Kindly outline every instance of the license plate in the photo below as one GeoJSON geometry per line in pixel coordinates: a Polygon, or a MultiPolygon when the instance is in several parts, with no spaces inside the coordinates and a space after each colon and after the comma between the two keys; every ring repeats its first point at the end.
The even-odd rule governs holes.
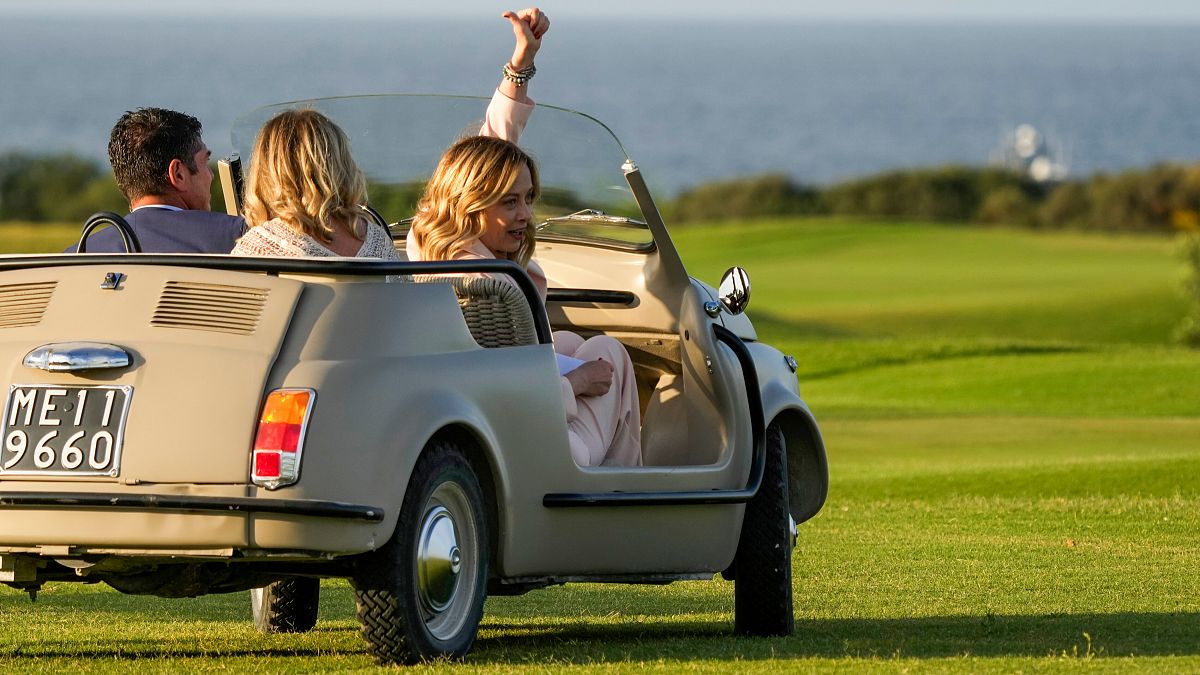
{"type": "Polygon", "coordinates": [[[119,472],[123,433],[133,390],[132,386],[66,386],[33,384],[35,385],[11,385],[4,412],[2,431],[3,446],[0,450],[0,475],[118,476],[119,472]]]}

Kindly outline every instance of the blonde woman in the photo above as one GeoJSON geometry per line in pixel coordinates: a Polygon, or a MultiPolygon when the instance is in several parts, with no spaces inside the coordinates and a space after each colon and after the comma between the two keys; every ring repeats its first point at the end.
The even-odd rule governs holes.
{"type": "Polygon", "coordinates": [[[366,179],[350,154],[349,141],[342,129],[324,115],[314,110],[288,110],[269,119],[257,136],[251,169],[247,180],[244,212],[251,229],[239,240],[232,253],[236,255],[304,257],[366,257],[399,260],[388,231],[378,226],[370,226],[359,205],[366,203],[366,179]]]}
{"type": "MultiPolygon", "coordinates": [[[[542,269],[531,259],[535,244],[535,224],[531,208],[540,191],[536,163],[515,144],[498,138],[479,136],[459,140],[443,155],[420,200],[406,246],[410,260],[508,259],[525,267],[545,302],[547,283],[542,269]]],[[[579,466],[614,465],[641,466],[640,411],[632,363],[622,344],[606,335],[584,339],[573,333],[559,330],[554,337],[556,353],[582,361],[561,378],[572,456],[579,466]]],[[[507,275],[496,278],[511,282],[507,275]]]]}
{"type": "MultiPolygon", "coordinates": [[[[312,110],[293,110],[278,114],[266,123],[258,135],[246,188],[245,218],[251,228],[231,251],[236,255],[305,257],[369,257],[395,260],[399,258],[385,229],[369,225],[358,205],[367,203],[366,179],[350,154],[349,141],[343,130],[325,115],[312,110]]],[[[502,67],[502,79],[488,107],[481,134],[516,140],[533,110],[533,101],[527,95],[528,83],[536,71],[533,64],[550,19],[536,7],[502,14],[512,27],[516,43],[511,60],[502,67]]]]}

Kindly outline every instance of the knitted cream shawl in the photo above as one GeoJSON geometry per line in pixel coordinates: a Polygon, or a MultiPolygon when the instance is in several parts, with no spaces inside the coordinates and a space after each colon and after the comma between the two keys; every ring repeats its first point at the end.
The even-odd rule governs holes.
{"type": "MultiPolygon", "coordinates": [[[[232,251],[233,255],[264,257],[340,257],[336,253],[327,248],[319,241],[295,230],[279,219],[273,219],[254,227],[241,237],[232,251]]],[[[378,258],[386,260],[401,260],[390,237],[381,227],[368,223],[363,245],[354,257],[361,258],[378,258]]]]}

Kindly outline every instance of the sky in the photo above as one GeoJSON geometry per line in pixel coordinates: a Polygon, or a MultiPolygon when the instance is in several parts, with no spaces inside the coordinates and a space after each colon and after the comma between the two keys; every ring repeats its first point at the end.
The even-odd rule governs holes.
{"type": "MultiPolygon", "coordinates": [[[[686,18],[738,22],[760,20],[795,19],[955,21],[1038,21],[1174,23],[1200,21],[1200,2],[1193,0],[743,0],[734,3],[711,0],[607,0],[590,2],[553,0],[539,4],[552,18],[590,18],[635,21],[644,18],[686,18]]],[[[0,0],[0,18],[5,14],[80,16],[119,16],[133,14],[227,16],[271,15],[276,16],[341,16],[359,18],[387,16],[440,17],[446,18],[485,17],[519,5],[488,0],[457,0],[437,6],[391,0],[194,0],[190,4],[149,0],[0,0]]]]}

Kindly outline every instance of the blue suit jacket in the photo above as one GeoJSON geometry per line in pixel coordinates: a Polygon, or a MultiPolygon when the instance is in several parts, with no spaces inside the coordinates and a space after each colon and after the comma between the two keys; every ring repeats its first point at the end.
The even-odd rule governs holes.
{"type": "MultiPolygon", "coordinates": [[[[136,210],[125,217],[135,232],[145,253],[229,253],[247,228],[244,218],[214,212],[193,210],[175,211],[153,207],[136,210]]],[[[116,229],[110,226],[93,233],[88,240],[86,252],[125,252],[124,245],[116,229]]],[[[66,252],[74,252],[77,247],[71,246],[66,252]]]]}

